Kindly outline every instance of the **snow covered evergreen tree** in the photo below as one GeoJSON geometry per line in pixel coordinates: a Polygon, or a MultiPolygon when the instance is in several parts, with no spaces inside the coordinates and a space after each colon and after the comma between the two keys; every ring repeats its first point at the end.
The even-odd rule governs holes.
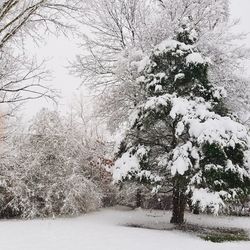
{"type": "Polygon", "coordinates": [[[208,209],[216,214],[231,201],[238,201],[249,193],[250,187],[250,142],[247,129],[231,114],[224,103],[226,92],[222,87],[215,86],[208,81],[208,70],[210,66],[210,60],[200,53],[196,45],[197,33],[188,17],[182,22],[181,27],[172,40],[166,40],[155,47],[143,70],[143,75],[138,78],[137,82],[144,89],[146,98],[144,102],[138,106],[131,122],[131,126],[120,146],[114,168],[113,177],[116,182],[130,180],[135,180],[153,185],[153,191],[156,192],[160,189],[171,184],[173,197],[173,212],[171,222],[178,224],[184,223],[184,213],[187,202],[191,201],[192,205],[204,210],[208,209]]]}

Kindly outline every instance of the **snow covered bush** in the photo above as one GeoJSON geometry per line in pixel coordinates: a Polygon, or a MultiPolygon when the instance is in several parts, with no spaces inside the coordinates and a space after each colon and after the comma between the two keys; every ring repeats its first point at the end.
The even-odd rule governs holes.
{"type": "MultiPolygon", "coordinates": [[[[26,218],[69,215],[75,215],[95,210],[101,206],[102,202],[102,191],[96,180],[89,176],[90,172],[89,160],[86,159],[92,155],[83,155],[84,149],[80,136],[75,130],[68,126],[63,121],[57,112],[53,112],[46,110],[42,110],[37,116],[26,135],[16,136],[13,147],[5,155],[6,160],[1,162],[1,204],[1,213],[3,217],[19,216],[26,218]]],[[[92,174],[100,170],[92,165],[91,168],[92,174]]]]}
{"type": "Polygon", "coordinates": [[[113,175],[115,181],[136,180],[153,186],[153,192],[157,192],[162,188],[171,187],[173,196],[173,214],[171,223],[184,223],[184,212],[187,201],[191,200],[192,206],[198,206],[201,210],[209,209],[216,214],[229,203],[233,201],[239,201],[248,195],[250,190],[250,141],[247,129],[231,114],[225,104],[226,92],[224,88],[212,84],[208,79],[208,68],[212,67],[210,59],[203,55],[197,47],[197,41],[198,35],[196,30],[188,18],[183,20],[181,26],[173,39],[165,40],[155,47],[146,66],[137,81],[146,93],[145,101],[136,108],[130,128],[120,146],[115,163],[113,175]]]}

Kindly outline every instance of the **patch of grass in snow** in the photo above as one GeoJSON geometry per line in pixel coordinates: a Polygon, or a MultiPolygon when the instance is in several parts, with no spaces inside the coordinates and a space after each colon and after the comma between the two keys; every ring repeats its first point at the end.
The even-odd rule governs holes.
{"type": "Polygon", "coordinates": [[[230,241],[248,241],[250,240],[248,234],[242,229],[234,228],[206,227],[195,225],[189,224],[185,224],[183,225],[178,227],[178,229],[179,229],[186,232],[192,232],[204,240],[218,243],[230,241]]]}
{"type": "Polygon", "coordinates": [[[207,241],[211,241],[216,243],[220,243],[230,241],[248,241],[250,240],[247,233],[243,230],[239,229],[228,230],[222,229],[214,232],[211,232],[206,235],[200,235],[200,239],[201,238],[207,241]]]}
{"type": "Polygon", "coordinates": [[[139,228],[155,230],[178,230],[183,232],[195,234],[196,235],[202,239],[213,242],[218,243],[226,242],[231,241],[250,241],[250,239],[247,233],[245,230],[236,228],[219,228],[207,227],[191,224],[184,224],[179,226],[175,226],[172,224],[169,225],[169,227],[158,227],[153,225],[133,224],[127,224],[126,226],[135,228],[139,228]]]}
{"type": "Polygon", "coordinates": [[[220,243],[230,241],[249,241],[249,237],[245,234],[233,234],[229,233],[225,234],[226,233],[217,234],[219,233],[213,233],[215,234],[202,235],[199,237],[207,241],[211,241],[216,243],[220,243]]]}

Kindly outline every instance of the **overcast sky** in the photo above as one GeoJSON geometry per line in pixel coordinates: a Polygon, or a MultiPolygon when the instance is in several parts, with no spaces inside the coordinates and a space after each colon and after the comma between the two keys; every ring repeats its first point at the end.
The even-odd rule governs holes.
{"type": "MultiPolygon", "coordinates": [[[[72,61],[77,53],[78,49],[76,44],[70,39],[62,37],[57,38],[55,37],[50,37],[46,45],[42,45],[38,48],[31,48],[31,53],[36,54],[42,58],[43,57],[50,59],[49,63],[47,64],[53,75],[52,81],[49,84],[60,91],[62,97],[59,101],[59,110],[66,111],[68,107],[74,98],[74,95],[80,92],[80,91],[84,92],[83,88],[79,90],[79,88],[81,81],[79,78],[71,76],[68,71],[67,67],[68,65],[68,61],[72,61]]],[[[237,32],[243,32],[250,33],[250,0],[231,0],[231,12],[232,18],[240,18],[240,23],[237,28],[237,32]]],[[[44,100],[36,100],[27,103],[22,110],[25,120],[29,119],[39,110],[43,107],[56,108],[53,104],[44,100]]],[[[250,47],[250,35],[248,35],[245,44],[250,47]]],[[[250,63],[249,61],[248,73],[250,76],[250,63]]]]}

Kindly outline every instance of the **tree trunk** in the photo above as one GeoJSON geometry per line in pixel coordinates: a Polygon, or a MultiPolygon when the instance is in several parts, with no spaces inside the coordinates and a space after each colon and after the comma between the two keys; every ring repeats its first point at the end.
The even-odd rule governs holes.
{"type": "Polygon", "coordinates": [[[199,215],[200,213],[199,205],[197,202],[194,206],[193,210],[193,214],[199,215]]]}
{"type": "Polygon", "coordinates": [[[136,207],[138,208],[142,206],[142,199],[141,190],[142,189],[138,188],[136,194],[136,207]]]}
{"type": "Polygon", "coordinates": [[[186,204],[186,196],[184,191],[179,189],[180,188],[174,188],[173,193],[173,200],[172,217],[170,223],[177,224],[183,224],[184,222],[184,215],[186,204]]]}

